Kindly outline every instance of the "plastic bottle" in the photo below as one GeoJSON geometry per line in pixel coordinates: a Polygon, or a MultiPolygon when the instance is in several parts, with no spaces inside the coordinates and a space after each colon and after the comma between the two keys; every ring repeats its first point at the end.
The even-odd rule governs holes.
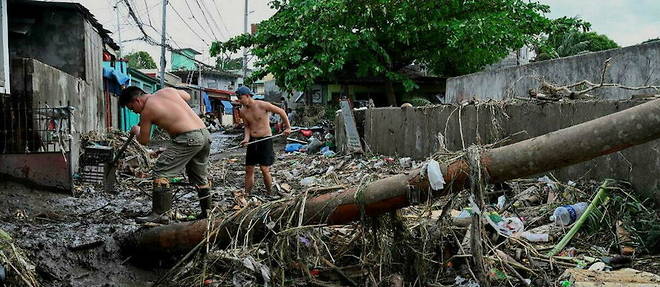
{"type": "Polygon", "coordinates": [[[551,221],[555,222],[556,225],[565,226],[569,225],[575,222],[583,214],[589,204],[585,202],[580,202],[575,204],[562,206],[556,208],[553,214],[550,218],[551,221]]]}

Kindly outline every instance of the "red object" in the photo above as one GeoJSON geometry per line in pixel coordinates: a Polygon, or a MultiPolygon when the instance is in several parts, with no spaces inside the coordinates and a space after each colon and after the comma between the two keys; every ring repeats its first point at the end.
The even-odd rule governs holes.
{"type": "Polygon", "coordinates": [[[317,276],[320,274],[320,270],[316,269],[312,269],[311,271],[310,269],[310,273],[311,275],[316,277],[317,276]]]}
{"type": "Polygon", "coordinates": [[[300,131],[303,136],[308,137],[312,136],[313,132],[310,130],[302,130],[300,131]]]}
{"type": "Polygon", "coordinates": [[[388,158],[384,158],[385,161],[389,163],[393,163],[394,161],[394,159],[390,157],[386,157],[388,158]]]}
{"type": "Polygon", "coordinates": [[[204,285],[210,285],[214,282],[213,281],[212,279],[207,279],[205,280],[204,281],[204,285]]]}

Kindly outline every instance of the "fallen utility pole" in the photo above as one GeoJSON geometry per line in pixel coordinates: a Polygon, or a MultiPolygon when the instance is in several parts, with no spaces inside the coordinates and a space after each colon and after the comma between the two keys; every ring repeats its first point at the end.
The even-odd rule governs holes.
{"type": "MultiPolygon", "coordinates": [[[[481,152],[480,162],[488,182],[494,183],[527,176],[567,166],[660,138],[660,99],[658,99],[584,123],[509,145],[492,149],[486,149],[481,152]]],[[[360,219],[362,212],[368,216],[375,216],[414,204],[409,194],[417,193],[417,198],[437,197],[462,190],[468,182],[471,167],[465,159],[459,159],[440,167],[446,184],[442,190],[432,190],[425,169],[417,169],[370,183],[363,189],[354,188],[315,196],[305,200],[303,218],[295,218],[304,224],[343,224],[360,219]]],[[[207,229],[207,220],[195,221],[139,230],[130,236],[124,243],[124,249],[131,254],[159,257],[166,257],[187,252],[204,239],[207,229]]],[[[232,216],[212,238],[217,244],[226,246],[232,237],[245,236],[247,225],[250,231],[247,236],[252,239],[262,238],[276,231],[267,227],[266,223],[274,221],[298,203],[295,199],[280,203],[266,214],[258,208],[247,208],[232,216]]],[[[214,225],[221,225],[224,219],[215,219],[214,225]]]]}

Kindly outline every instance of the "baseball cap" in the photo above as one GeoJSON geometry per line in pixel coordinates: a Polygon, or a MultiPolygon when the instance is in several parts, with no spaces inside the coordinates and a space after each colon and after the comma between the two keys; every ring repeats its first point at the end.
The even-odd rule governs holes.
{"type": "Polygon", "coordinates": [[[249,88],[245,86],[242,86],[238,88],[235,93],[236,93],[237,96],[245,95],[249,95],[254,96],[254,95],[250,89],[249,88]]]}

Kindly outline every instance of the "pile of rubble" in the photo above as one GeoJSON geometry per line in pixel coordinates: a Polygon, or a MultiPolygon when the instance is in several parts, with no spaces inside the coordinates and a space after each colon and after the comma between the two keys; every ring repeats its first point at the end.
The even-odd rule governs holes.
{"type": "MultiPolygon", "coordinates": [[[[238,240],[238,235],[225,247],[211,243],[199,246],[207,252],[190,254],[162,278],[179,286],[203,283],[210,286],[247,286],[251,284],[345,286],[388,284],[394,286],[417,284],[429,286],[478,286],[479,279],[472,257],[481,256],[487,281],[494,285],[577,286],[589,276],[610,276],[611,282],[660,284],[660,277],[640,271],[659,272],[660,266],[652,253],[657,253],[658,217],[650,203],[639,201],[626,184],[611,182],[561,182],[546,176],[538,179],[516,180],[501,184],[484,186],[486,207],[480,212],[466,190],[439,200],[416,198],[420,204],[377,217],[369,217],[364,214],[359,222],[347,225],[306,225],[294,219],[296,214],[304,212],[299,204],[281,214],[292,217],[284,226],[273,228],[267,240],[238,240]],[[478,254],[472,251],[471,235],[472,215],[478,211],[482,216],[482,251],[478,254]],[[569,207],[586,215],[570,217],[566,223],[560,212],[569,207]],[[631,282],[630,271],[639,276],[631,282]]],[[[260,208],[263,213],[275,212],[275,203],[293,199],[302,202],[318,195],[357,186],[362,188],[371,182],[405,172],[422,164],[409,158],[306,155],[302,153],[289,153],[281,155],[272,169],[276,183],[273,194],[268,194],[261,188],[247,196],[241,193],[244,172],[240,159],[230,157],[215,163],[215,217],[228,220],[246,208],[260,208]]],[[[222,229],[222,225],[210,227],[209,233],[222,229]]]]}

